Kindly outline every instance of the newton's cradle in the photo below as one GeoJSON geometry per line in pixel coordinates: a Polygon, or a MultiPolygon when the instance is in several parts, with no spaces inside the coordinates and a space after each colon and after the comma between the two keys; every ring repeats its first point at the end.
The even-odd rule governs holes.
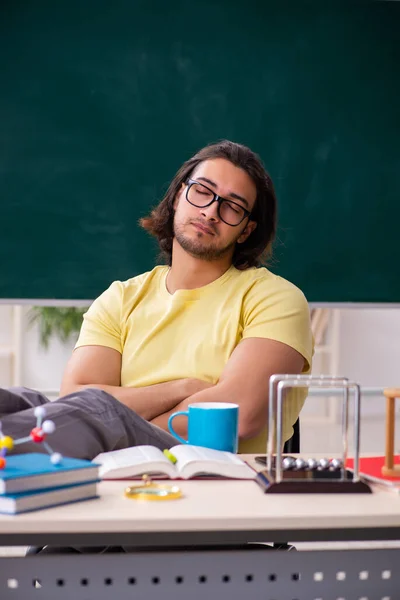
{"type": "Polygon", "coordinates": [[[342,377],[298,375],[285,374],[287,375],[274,375],[270,378],[269,389],[268,438],[267,446],[266,468],[258,473],[256,480],[265,493],[372,493],[369,485],[360,479],[359,468],[360,440],[360,386],[342,377]],[[342,396],[342,448],[341,457],[334,459],[324,458],[320,459],[283,456],[282,451],[283,444],[282,433],[284,393],[288,388],[304,388],[335,389],[335,394],[338,389],[342,396]],[[354,391],[354,419],[353,423],[354,437],[354,446],[352,454],[354,461],[354,467],[350,472],[346,467],[348,451],[349,406],[350,391],[354,391]]]}

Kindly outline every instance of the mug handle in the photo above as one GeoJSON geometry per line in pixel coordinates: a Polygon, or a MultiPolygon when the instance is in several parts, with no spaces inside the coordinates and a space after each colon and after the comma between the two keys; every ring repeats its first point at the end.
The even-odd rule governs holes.
{"type": "Polygon", "coordinates": [[[189,412],[187,411],[179,411],[174,413],[169,417],[168,422],[168,428],[171,434],[176,438],[182,443],[184,444],[188,444],[188,440],[186,440],[180,436],[176,433],[172,426],[172,421],[175,417],[179,415],[183,415],[189,417],[189,412]]]}

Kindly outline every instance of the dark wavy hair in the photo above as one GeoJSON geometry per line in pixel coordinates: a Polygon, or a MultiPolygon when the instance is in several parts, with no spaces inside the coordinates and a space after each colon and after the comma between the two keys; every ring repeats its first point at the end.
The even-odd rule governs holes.
{"type": "Polygon", "coordinates": [[[139,223],[148,232],[157,238],[162,255],[166,258],[168,264],[171,265],[172,259],[173,226],[174,214],[173,202],[181,187],[182,183],[186,182],[199,164],[207,160],[219,158],[226,159],[236,166],[244,170],[251,178],[255,184],[257,192],[255,204],[251,214],[250,219],[257,222],[257,226],[243,243],[236,244],[232,261],[235,267],[242,270],[255,266],[259,266],[265,263],[272,253],[272,245],[276,231],[276,224],[277,202],[273,184],[270,176],[266,171],[259,156],[245,146],[227,140],[223,140],[214,144],[207,145],[182,165],[171,182],[164,197],[158,206],[154,208],[149,216],[140,219],[139,223]]]}

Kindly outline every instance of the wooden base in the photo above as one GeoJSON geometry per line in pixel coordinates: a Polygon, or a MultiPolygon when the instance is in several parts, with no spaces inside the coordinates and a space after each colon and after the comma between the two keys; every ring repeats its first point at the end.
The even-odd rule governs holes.
{"type": "Polygon", "coordinates": [[[372,493],[370,486],[363,481],[354,482],[350,480],[327,479],[285,479],[278,483],[269,478],[267,471],[260,471],[256,477],[256,483],[263,489],[264,493],[273,494],[322,494],[337,494],[372,493]]]}
{"type": "Polygon", "coordinates": [[[396,465],[392,467],[394,468],[389,468],[385,466],[382,467],[382,475],[388,477],[399,477],[400,479],[400,465],[396,465]]]}

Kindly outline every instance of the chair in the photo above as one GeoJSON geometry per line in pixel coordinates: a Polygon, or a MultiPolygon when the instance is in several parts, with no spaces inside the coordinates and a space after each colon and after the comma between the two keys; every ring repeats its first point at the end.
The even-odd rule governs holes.
{"type": "Polygon", "coordinates": [[[283,450],[284,454],[295,454],[300,452],[300,422],[298,418],[293,427],[293,434],[291,438],[285,442],[283,450]]]}

